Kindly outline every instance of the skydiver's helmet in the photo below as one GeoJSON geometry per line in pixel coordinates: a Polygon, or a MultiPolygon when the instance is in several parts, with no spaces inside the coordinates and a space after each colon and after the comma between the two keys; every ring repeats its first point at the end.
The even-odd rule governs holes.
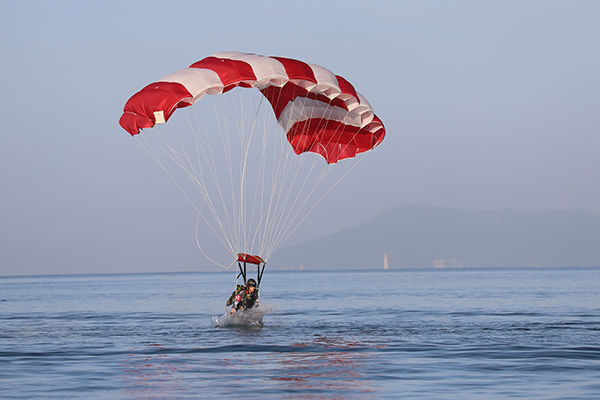
{"type": "Polygon", "coordinates": [[[251,278],[247,282],[247,286],[250,287],[256,287],[257,285],[255,280],[251,278]]]}

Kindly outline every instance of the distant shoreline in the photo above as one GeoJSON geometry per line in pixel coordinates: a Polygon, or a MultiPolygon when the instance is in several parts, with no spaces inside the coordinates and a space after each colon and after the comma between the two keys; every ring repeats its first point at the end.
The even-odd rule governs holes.
{"type": "MultiPolygon", "coordinates": [[[[338,273],[351,271],[354,272],[368,272],[387,273],[400,272],[423,271],[454,271],[499,270],[536,270],[569,269],[577,270],[588,269],[598,269],[600,266],[457,266],[437,267],[429,266],[427,267],[392,267],[386,271],[382,267],[374,268],[331,268],[305,267],[301,269],[298,267],[280,267],[267,271],[271,274],[302,272],[313,273],[338,273]]],[[[229,274],[235,269],[217,271],[215,270],[201,271],[177,271],[141,272],[95,273],[57,273],[8,275],[0,275],[0,279],[35,278],[41,278],[45,277],[52,278],[62,277],[117,276],[148,275],[169,275],[214,274],[229,274]]]]}

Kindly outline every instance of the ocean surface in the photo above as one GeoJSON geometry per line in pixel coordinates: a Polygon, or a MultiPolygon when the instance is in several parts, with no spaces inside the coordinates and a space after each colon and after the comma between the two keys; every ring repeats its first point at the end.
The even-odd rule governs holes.
{"type": "Polygon", "coordinates": [[[509,268],[505,269],[450,269],[320,272],[315,271],[265,272],[261,288],[261,308],[265,313],[263,327],[217,327],[212,316],[223,314],[224,304],[234,287],[234,272],[204,273],[37,276],[0,278],[0,398],[113,399],[159,399],[176,398],[225,399],[230,398],[277,399],[600,399],[600,268],[509,268]]]}

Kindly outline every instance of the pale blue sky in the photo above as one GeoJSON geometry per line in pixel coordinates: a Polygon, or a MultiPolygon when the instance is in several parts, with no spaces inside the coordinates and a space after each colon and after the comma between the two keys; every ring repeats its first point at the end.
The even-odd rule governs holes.
{"type": "Polygon", "coordinates": [[[0,121],[0,274],[200,270],[208,267],[194,243],[195,214],[152,161],[117,124],[126,98],[148,83],[215,52],[233,50],[292,57],[323,65],[348,79],[366,96],[388,128],[386,140],[326,199],[294,240],[312,238],[360,223],[393,206],[416,203],[475,209],[580,209],[600,214],[600,112],[600,3],[596,1],[489,1],[339,2],[205,2],[199,1],[159,2],[5,1],[0,16],[0,121]]]}

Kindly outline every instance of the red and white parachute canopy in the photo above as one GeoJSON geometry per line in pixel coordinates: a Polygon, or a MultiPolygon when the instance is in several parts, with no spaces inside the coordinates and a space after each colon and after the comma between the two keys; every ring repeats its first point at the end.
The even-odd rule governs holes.
{"type": "Polygon", "coordinates": [[[366,98],[356,91],[348,81],[323,67],[293,59],[236,52],[222,52],[203,59],[156,82],[148,85],[131,97],[127,102],[119,122],[122,127],[132,135],[138,134],[140,129],[152,127],[157,124],[166,122],[176,109],[192,105],[206,94],[222,94],[236,87],[257,88],[269,101],[277,118],[296,154],[311,152],[322,155],[329,164],[372,149],[382,141],[385,135],[385,129],[382,122],[374,113],[366,98]]]}

